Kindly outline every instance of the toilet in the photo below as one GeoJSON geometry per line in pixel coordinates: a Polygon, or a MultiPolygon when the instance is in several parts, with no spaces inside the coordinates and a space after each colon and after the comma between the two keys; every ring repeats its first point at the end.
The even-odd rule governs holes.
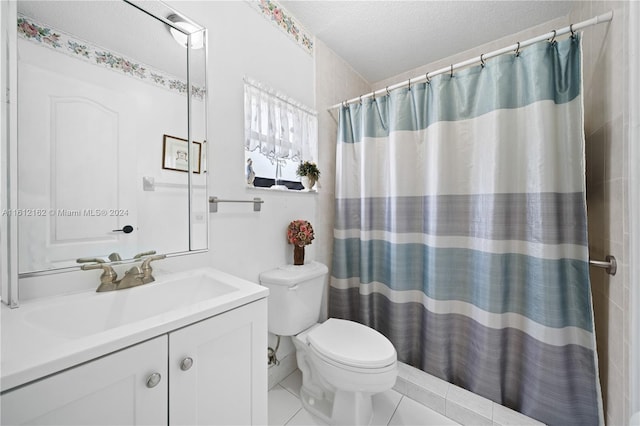
{"type": "Polygon", "coordinates": [[[397,377],[397,355],[394,347],[384,335],[362,324],[346,320],[331,318],[323,323],[318,323],[322,298],[327,278],[328,267],[318,262],[311,262],[300,266],[286,265],[260,274],[260,283],[271,291],[268,300],[268,328],[271,333],[282,336],[292,336],[296,351],[296,359],[303,376],[300,394],[302,403],[306,410],[327,423],[334,425],[368,425],[372,420],[372,395],[392,389],[397,377]]]}

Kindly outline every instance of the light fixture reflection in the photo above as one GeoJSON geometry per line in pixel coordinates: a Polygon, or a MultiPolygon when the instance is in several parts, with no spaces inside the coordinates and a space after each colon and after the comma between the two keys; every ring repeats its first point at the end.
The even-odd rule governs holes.
{"type": "MultiPolygon", "coordinates": [[[[200,49],[204,47],[204,32],[198,27],[186,21],[178,15],[172,14],[166,18],[180,28],[191,34],[191,49],[200,49]]],[[[183,47],[187,47],[187,42],[188,38],[187,35],[174,28],[169,27],[170,32],[175,41],[183,47]]]]}

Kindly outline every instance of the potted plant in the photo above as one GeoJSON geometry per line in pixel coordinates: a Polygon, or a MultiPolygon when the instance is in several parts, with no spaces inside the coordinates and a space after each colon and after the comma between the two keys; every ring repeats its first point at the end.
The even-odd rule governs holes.
{"type": "Polygon", "coordinates": [[[297,169],[296,174],[301,177],[301,182],[306,189],[311,190],[317,181],[319,180],[320,172],[317,166],[314,162],[304,161],[299,164],[297,169]]]}

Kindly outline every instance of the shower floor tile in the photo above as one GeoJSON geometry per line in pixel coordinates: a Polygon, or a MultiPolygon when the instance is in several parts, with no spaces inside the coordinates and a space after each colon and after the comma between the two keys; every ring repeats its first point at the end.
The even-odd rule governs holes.
{"type": "MultiPolygon", "coordinates": [[[[375,395],[373,401],[374,410],[372,424],[377,426],[396,425],[401,426],[416,425],[432,426],[459,425],[457,423],[394,390],[390,390],[381,394],[375,395]]],[[[303,408],[299,398],[299,390],[302,382],[300,370],[296,370],[268,392],[269,426],[286,426],[325,425],[322,421],[312,416],[303,408]]]]}

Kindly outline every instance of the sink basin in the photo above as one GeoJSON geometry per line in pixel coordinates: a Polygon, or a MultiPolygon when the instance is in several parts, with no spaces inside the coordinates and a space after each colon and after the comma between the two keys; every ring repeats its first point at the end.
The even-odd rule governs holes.
{"type": "Polygon", "coordinates": [[[174,311],[238,291],[238,287],[227,284],[210,272],[201,271],[201,273],[161,280],[140,286],[127,289],[101,293],[92,292],[63,297],[32,310],[25,315],[25,320],[31,325],[65,337],[80,337],[94,334],[174,311]]]}
{"type": "MultiPolygon", "coordinates": [[[[5,391],[37,379],[170,332],[267,297],[268,289],[259,285],[212,268],[201,268],[157,277],[155,282],[128,289],[98,293],[92,290],[74,294],[27,300],[16,309],[11,309],[5,305],[0,306],[2,328],[0,350],[0,392],[5,391]]],[[[266,301],[264,305],[266,318],[266,301]]]]}

